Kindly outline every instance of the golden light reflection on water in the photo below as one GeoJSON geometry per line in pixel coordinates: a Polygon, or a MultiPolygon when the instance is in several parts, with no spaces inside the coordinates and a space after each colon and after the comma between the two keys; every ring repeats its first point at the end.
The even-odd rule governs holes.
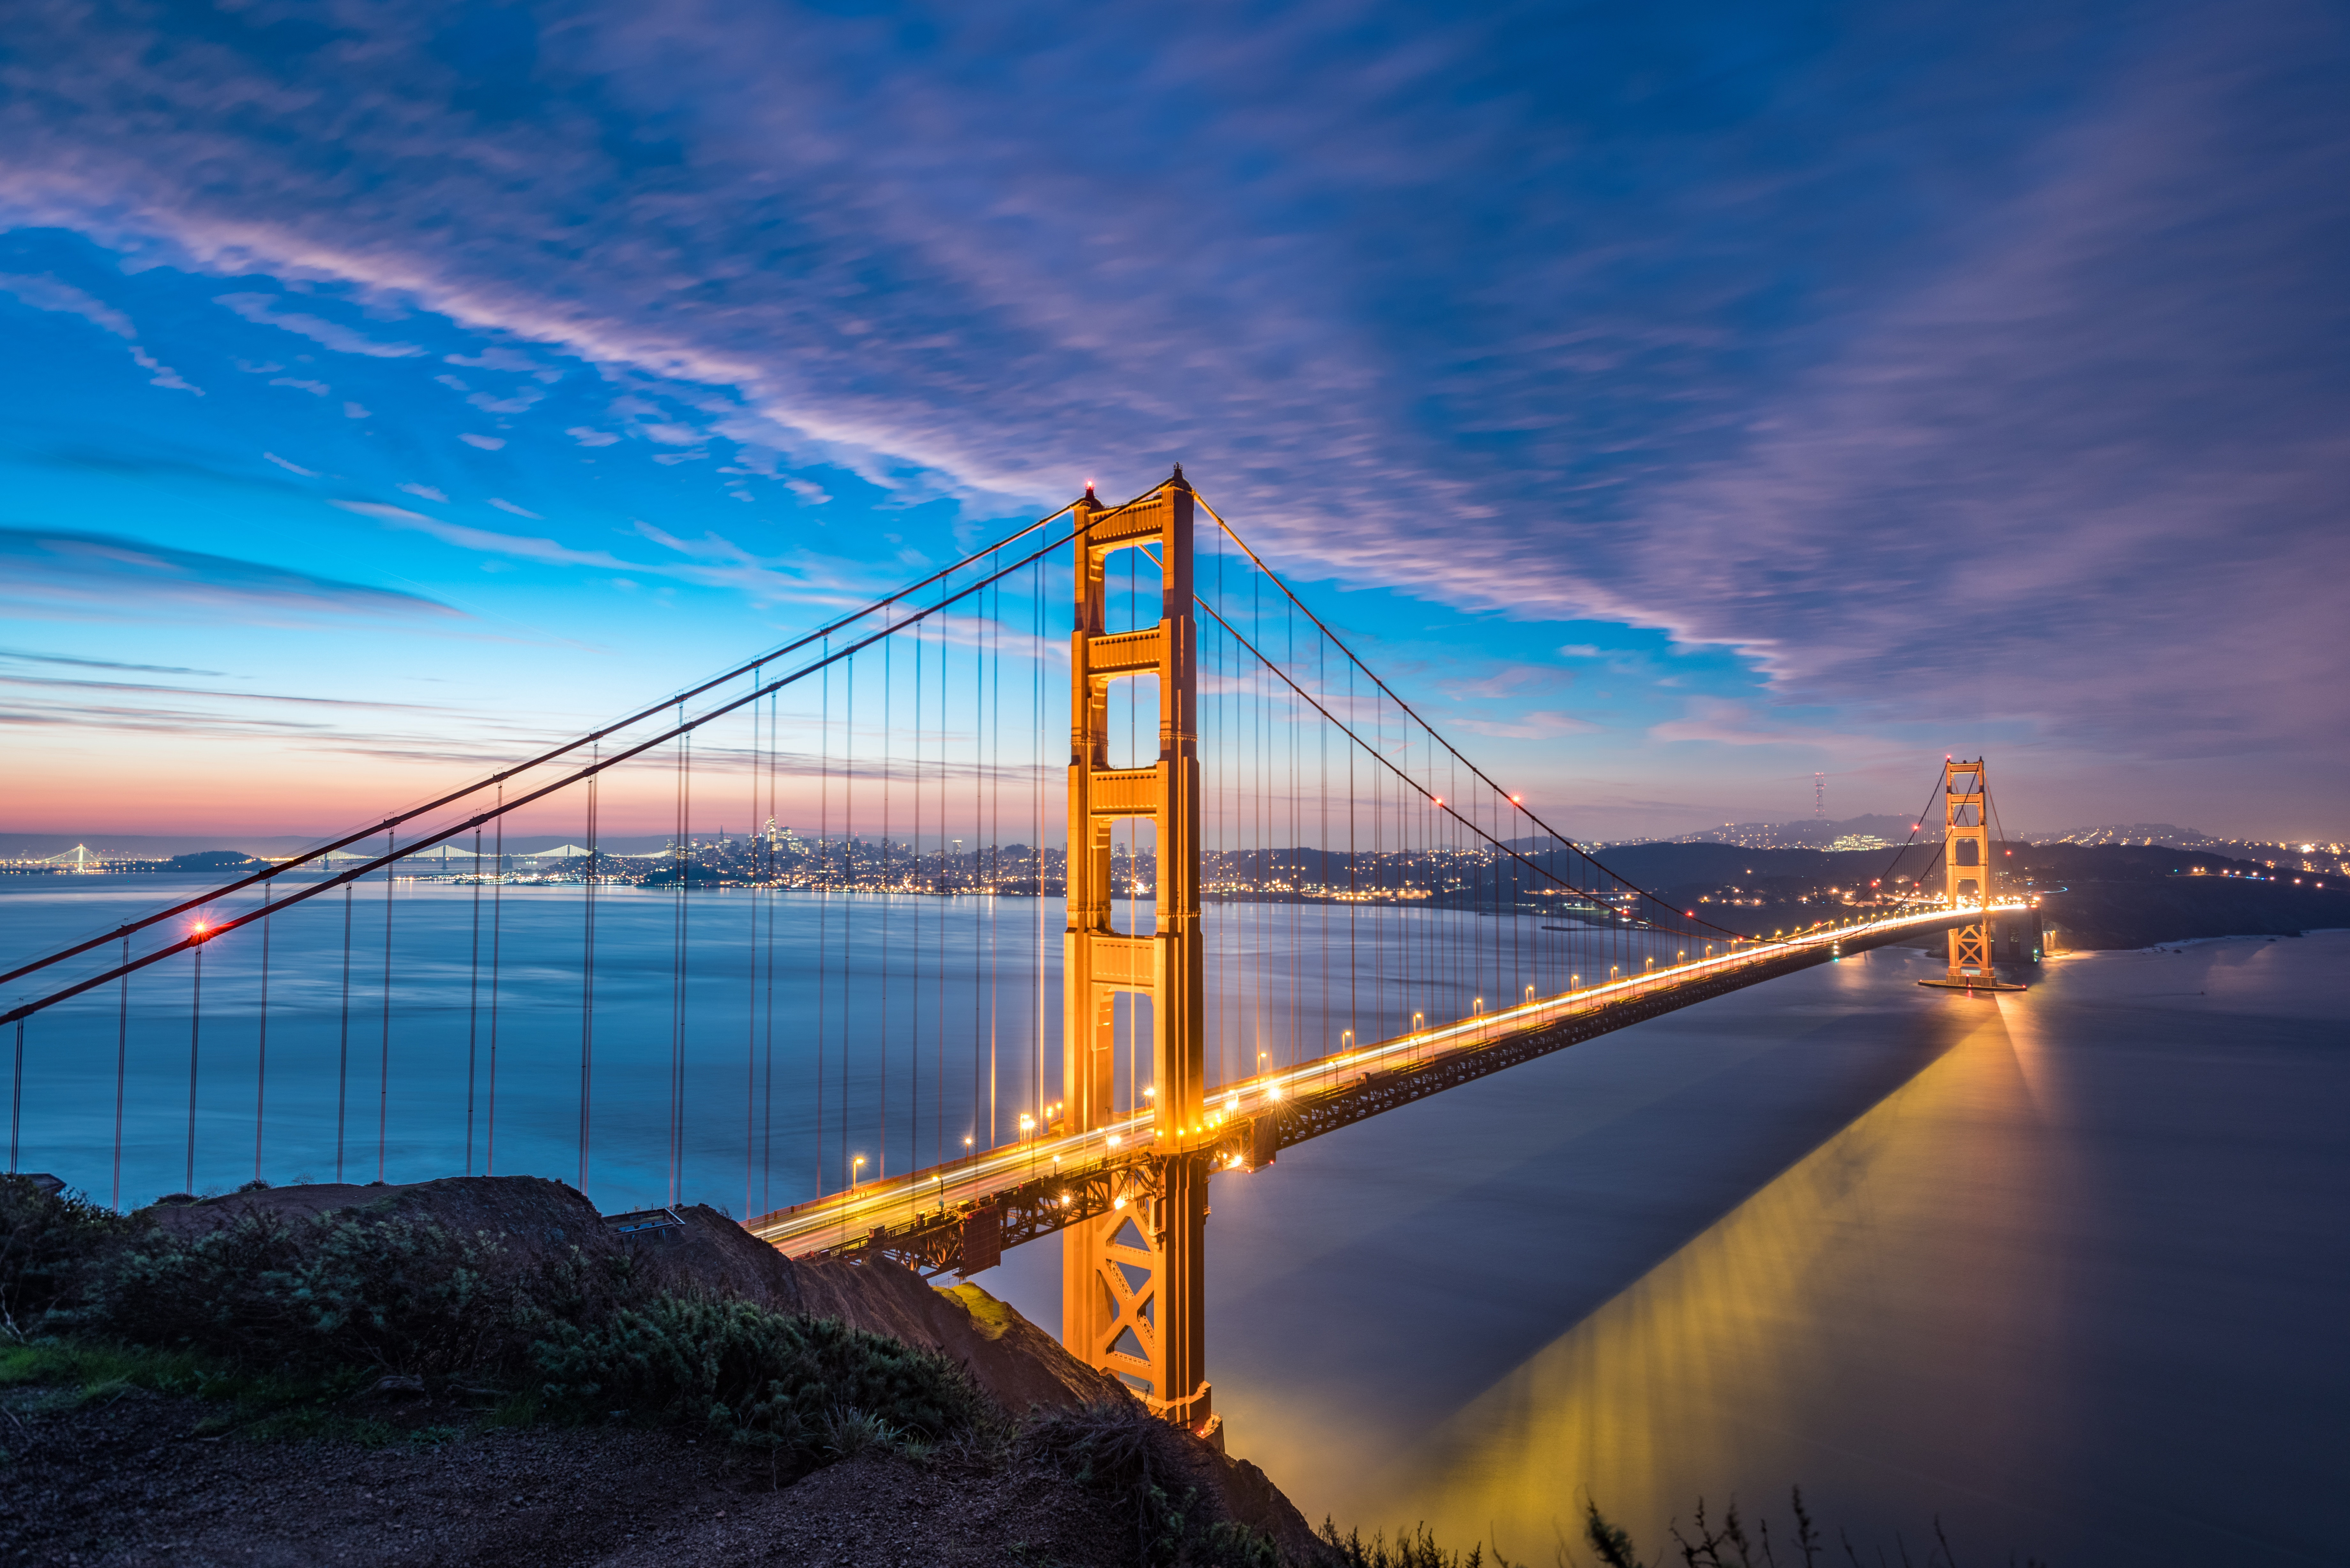
{"type": "Polygon", "coordinates": [[[1513,1555],[1548,1559],[1555,1530],[1573,1531],[1586,1495],[1653,1549],[1700,1494],[1776,1501],[1794,1480],[1814,1492],[1889,1468],[1908,1473],[1903,1491],[1980,1497],[2032,1449],[2066,1421],[2043,1357],[2056,1292],[2037,1220],[2056,1170],[2040,1129],[2037,1042],[2022,999],[1950,998],[1966,1025],[1957,1044],[1902,1086],[1472,1401],[1411,1452],[1342,1499],[1339,1516],[1389,1528],[1423,1520],[1455,1546],[1486,1537],[1513,1555]],[[1809,1434],[1834,1428],[1835,1449],[1809,1434]],[[2042,1389],[2028,1402],[2002,1391],[2042,1389]]]}

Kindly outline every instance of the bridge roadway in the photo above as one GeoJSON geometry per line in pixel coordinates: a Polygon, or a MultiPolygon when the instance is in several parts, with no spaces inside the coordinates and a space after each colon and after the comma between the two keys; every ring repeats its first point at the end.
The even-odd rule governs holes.
{"type": "MultiPolygon", "coordinates": [[[[1218,1088],[1209,1098],[1204,1122],[1180,1137],[1172,1152],[1206,1158],[1213,1169],[1253,1169],[1271,1162],[1278,1149],[1539,1055],[1762,981],[1975,918],[1979,906],[1931,909],[1832,926],[1588,987],[1328,1055],[1218,1088]]],[[[1090,1131],[1037,1136],[912,1174],[880,1179],[745,1221],[750,1232],[794,1257],[879,1251],[929,1274],[977,1272],[1007,1248],[1126,1204],[1152,1187],[1155,1163],[1167,1154],[1149,1110],[1090,1131]]],[[[2022,909],[2022,899],[1998,899],[1991,909],[2022,909]]]]}

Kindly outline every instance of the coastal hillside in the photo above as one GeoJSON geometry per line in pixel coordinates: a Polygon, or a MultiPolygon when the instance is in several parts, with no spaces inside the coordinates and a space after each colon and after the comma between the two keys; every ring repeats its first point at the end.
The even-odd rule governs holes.
{"type": "Polygon", "coordinates": [[[458,1178],[402,1187],[304,1186],[165,1202],[118,1219],[27,1177],[0,1177],[0,1299],[10,1337],[0,1348],[0,1562],[38,1563],[721,1564],[725,1563],[1190,1563],[1252,1568],[1330,1560],[1299,1513],[1259,1469],[1149,1417],[1138,1401],[975,1284],[939,1290],[889,1262],[787,1261],[710,1209],[687,1208],[612,1221],[567,1185],[533,1178],[458,1178]]]}

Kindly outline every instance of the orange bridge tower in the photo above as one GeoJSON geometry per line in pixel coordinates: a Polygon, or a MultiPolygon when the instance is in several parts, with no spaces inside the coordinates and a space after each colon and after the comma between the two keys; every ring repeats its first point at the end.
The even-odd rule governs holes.
{"type": "Polygon", "coordinates": [[[1064,1229],[1064,1344],[1084,1362],[1118,1376],[1159,1416],[1212,1438],[1217,1435],[1204,1369],[1203,1239],[1209,1169],[1203,1105],[1203,973],[1201,940],[1196,625],[1193,600],[1194,497],[1179,467],[1159,490],[1124,507],[1104,508],[1089,491],[1077,504],[1064,968],[1064,1134],[1101,1130],[1118,1121],[1114,1021],[1118,995],[1150,1015],[1149,1087],[1129,1083],[1130,1096],[1148,1096],[1153,1117],[1149,1158],[1125,1167],[1113,1209],[1064,1229]],[[1113,923],[1112,829],[1120,820],[1148,821],[1153,829],[1156,864],[1154,930],[1120,933],[1113,923]],[[1112,681],[1155,676],[1159,716],[1158,759],[1150,765],[1110,768],[1108,711],[1112,681]],[[1114,632],[1107,630],[1106,561],[1115,551],[1140,548],[1158,566],[1163,593],[1158,624],[1114,632]]]}
{"type": "Polygon", "coordinates": [[[1970,761],[1946,759],[1944,778],[1945,826],[1944,858],[1947,898],[1953,910],[1974,909],[1974,918],[1949,929],[1949,967],[1944,979],[1922,983],[1972,990],[2024,990],[2024,986],[1999,979],[1996,961],[2000,926],[1990,907],[1995,893],[1994,847],[1991,836],[1989,796],[1984,761],[1980,758],[1970,761]]]}

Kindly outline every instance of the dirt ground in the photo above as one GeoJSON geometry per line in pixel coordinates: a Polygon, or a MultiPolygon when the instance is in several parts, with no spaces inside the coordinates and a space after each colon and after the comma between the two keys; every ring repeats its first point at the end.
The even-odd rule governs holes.
{"type": "Polygon", "coordinates": [[[1135,1550],[1100,1504],[1055,1474],[1020,1468],[993,1474],[944,1457],[920,1463],[878,1455],[849,1459],[779,1488],[765,1464],[733,1449],[662,1431],[481,1428],[463,1415],[405,1401],[395,1417],[407,1428],[449,1421],[453,1435],[368,1447],[348,1441],[270,1441],[199,1432],[218,1406],[136,1391],[72,1408],[50,1390],[19,1389],[0,1397],[0,1432],[13,1461],[0,1468],[0,1563],[83,1568],[312,1568],[316,1565],[518,1568],[729,1568],[733,1565],[1057,1564],[1106,1568],[1132,1562],[1135,1550]]]}

